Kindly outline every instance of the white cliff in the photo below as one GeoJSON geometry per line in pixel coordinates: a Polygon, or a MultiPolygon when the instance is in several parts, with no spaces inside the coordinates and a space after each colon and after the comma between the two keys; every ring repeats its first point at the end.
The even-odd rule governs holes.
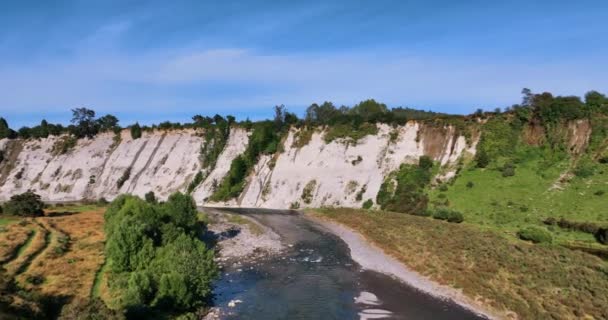
{"type": "Polygon", "coordinates": [[[133,140],[128,131],[123,131],[118,140],[113,133],[101,133],[92,139],[80,139],[74,148],[62,155],[53,155],[52,148],[60,136],[37,140],[0,140],[0,146],[5,158],[0,164],[0,201],[5,201],[13,195],[31,189],[48,201],[72,201],[103,198],[110,200],[122,193],[131,193],[141,196],[152,190],[158,198],[165,199],[174,191],[184,191],[199,171],[209,171],[202,183],[195,188],[192,194],[198,204],[206,205],[278,208],[334,206],[360,207],[365,200],[374,199],[385,177],[403,163],[413,163],[422,155],[429,155],[446,169],[441,172],[444,178],[453,175],[452,167],[465,153],[475,153],[475,143],[469,144],[450,127],[433,128],[414,122],[395,128],[381,124],[377,134],[367,136],[355,143],[337,140],[326,144],[322,129],[316,130],[308,144],[298,148],[293,143],[297,129],[292,129],[286,138],[281,153],[261,156],[249,178],[245,189],[239,198],[226,203],[206,203],[207,199],[229,170],[232,160],[247,149],[249,132],[241,128],[233,128],[226,144],[214,168],[203,170],[200,153],[204,140],[200,131],[180,130],[145,132],[141,138],[133,140]],[[311,195],[302,197],[305,187],[311,195]]]}

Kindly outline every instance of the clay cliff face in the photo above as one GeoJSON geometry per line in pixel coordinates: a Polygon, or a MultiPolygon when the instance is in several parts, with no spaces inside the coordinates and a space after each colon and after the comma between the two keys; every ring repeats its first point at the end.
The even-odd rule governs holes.
{"type": "MultiPolygon", "coordinates": [[[[452,166],[463,155],[475,153],[476,137],[468,142],[451,127],[431,127],[412,122],[396,128],[379,124],[378,134],[366,136],[355,144],[337,140],[327,144],[323,139],[323,130],[317,130],[308,144],[297,148],[293,143],[297,130],[292,129],[284,141],[281,153],[261,157],[249,177],[245,189],[239,198],[226,203],[207,203],[206,199],[212,194],[214,185],[220,182],[230,168],[232,160],[246,149],[249,133],[241,128],[233,128],[225,147],[214,168],[209,169],[203,182],[196,187],[192,194],[199,205],[236,206],[278,208],[331,206],[360,207],[363,201],[375,198],[383,179],[402,163],[416,162],[421,155],[428,155],[442,165],[440,177],[449,178],[453,171],[452,166]]],[[[48,201],[70,201],[105,198],[110,200],[122,193],[131,193],[141,196],[153,190],[159,199],[164,199],[174,191],[184,191],[197,173],[204,167],[200,159],[200,149],[205,140],[194,130],[145,132],[140,139],[133,140],[127,131],[122,132],[119,139],[112,133],[100,134],[93,139],[82,139],[66,154],[53,155],[53,147],[60,136],[37,140],[0,140],[0,147],[5,157],[0,166],[0,201],[5,201],[11,196],[31,189],[48,201]]]]}

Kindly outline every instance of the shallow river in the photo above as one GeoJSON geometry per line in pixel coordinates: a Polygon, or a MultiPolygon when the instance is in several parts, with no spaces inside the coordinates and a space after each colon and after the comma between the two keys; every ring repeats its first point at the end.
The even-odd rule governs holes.
{"type": "Polygon", "coordinates": [[[273,229],[289,247],[280,255],[253,263],[227,267],[216,285],[216,296],[214,303],[223,310],[230,312],[226,319],[481,319],[480,317],[455,304],[434,298],[388,276],[372,271],[364,271],[351,259],[348,246],[339,238],[317,224],[289,211],[254,209],[230,209],[230,211],[246,215],[273,229]],[[239,300],[233,307],[228,307],[229,302],[239,300]]]}

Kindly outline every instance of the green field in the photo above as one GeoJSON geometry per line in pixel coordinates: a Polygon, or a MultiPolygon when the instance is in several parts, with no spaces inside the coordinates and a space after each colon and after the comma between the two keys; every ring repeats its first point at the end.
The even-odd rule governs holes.
{"type": "Polygon", "coordinates": [[[591,177],[581,178],[573,175],[568,182],[556,183],[562,173],[569,170],[570,160],[566,159],[555,163],[547,167],[540,155],[516,163],[515,176],[503,177],[499,165],[476,169],[473,162],[466,165],[453,182],[442,188],[429,188],[430,203],[433,208],[445,205],[447,200],[448,207],[461,211],[465,217],[465,223],[473,224],[513,235],[521,228],[532,225],[549,229],[558,243],[582,243],[595,246],[596,242],[592,234],[566,230],[552,226],[547,226],[542,222],[547,218],[566,219],[579,222],[592,222],[601,225],[608,225],[608,168],[604,169],[600,164],[591,177]]]}

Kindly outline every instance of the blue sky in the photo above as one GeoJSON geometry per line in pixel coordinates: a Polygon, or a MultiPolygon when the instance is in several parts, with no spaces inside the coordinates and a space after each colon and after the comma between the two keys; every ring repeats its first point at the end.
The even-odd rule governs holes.
{"type": "Polygon", "coordinates": [[[12,127],[37,124],[43,118],[53,122],[69,122],[71,107],[87,106],[102,114],[111,113],[120,117],[123,126],[133,122],[188,121],[193,114],[233,114],[240,118],[258,119],[269,116],[274,105],[281,104],[300,114],[312,102],[332,101],[338,105],[351,105],[366,98],[374,98],[393,106],[407,106],[453,113],[469,113],[479,107],[490,109],[507,106],[519,101],[521,88],[565,94],[581,95],[591,89],[608,93],[608,3],[604,1],[398,1],[382,0],[298,1],[214,1],[38,1],[2,1],[0,13],[0,116],[6,117],[12,127]]]}

